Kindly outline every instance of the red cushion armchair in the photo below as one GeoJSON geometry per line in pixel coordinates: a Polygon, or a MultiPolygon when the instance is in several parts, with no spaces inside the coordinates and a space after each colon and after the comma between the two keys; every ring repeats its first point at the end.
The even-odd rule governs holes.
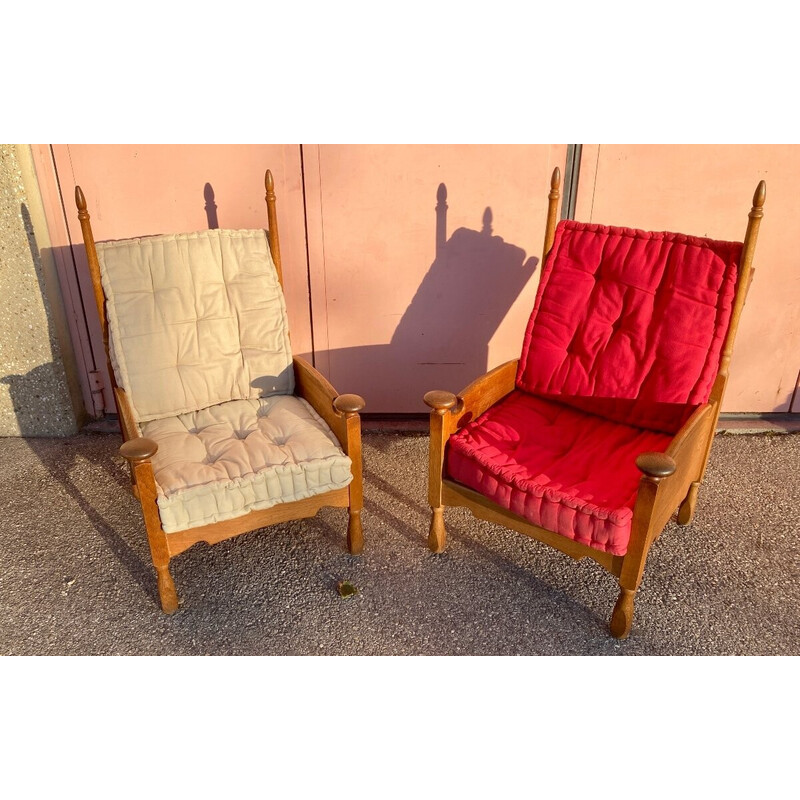
{"type": "Polygon", "coordinates": [[[528,535],[577,558],[590,557],[619,579],[620,593],[609,624],[613,637],[629,636],[635,599],[649,548],[676,511],[678,524],[690,523],[711,447],[726,382],[736,329],[752,274],[752,260],[765,198],[764,181],[757,186],[743,243],[562,220],[556,224],[561,173],[553,171],[541,281],[519,359],[507,362],[475,381],[458,395],[436,389],[424,395],[431,412],[429,500],[433,512],[428,542],[431,551],[441,552],[445,546],[444,506],[466,506],[477,516],[528,535]]]}

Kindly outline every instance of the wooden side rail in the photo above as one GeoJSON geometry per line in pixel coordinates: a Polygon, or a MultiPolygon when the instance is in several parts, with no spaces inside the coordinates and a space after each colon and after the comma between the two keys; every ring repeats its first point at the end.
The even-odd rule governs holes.
{"type": "Polygon", "coordinates": [[[433,512],[428,541],[429,548],[436,553],[444,551],[446,536],[443,519],[442,485],[445,448],[450,435],[479,416],[512,391],[515,387],[518,359],[514,359],[499,366],[473,381],[458,395],[442,390],[434,390],[425,394],[424,401],[431,409],[430,426],[428,497],[433,512]]]}
{"type": "Polygon", "coordinates": [[[325,377],[306,360],[295,356],[293,361],[296,389],[296,394],[306,400],[329,426],[347,454],[348,436],[347,420],[349,415],[358,414],[365,406],[365,401],[358,394],[339,394],[325,377]]]}
{"type": "Polygon", "coordinates": [[[424,401],[432,410],[432,418],[438,411],[449,412],[443,415],[443,433],[448,436],[482,414],[512,391],[515,387],[518,359],[513,359],[497,367],[476,379],[457,395],[443,390],[434,390],[425,394],[424,401]]]}
{"type": "Polygon", "coordinates": [[[353,479],[349,485],[349,515],[347,539],[350,552],[355,555],[361,553],[363,548],[363,533],[360,515],[363,507],[363,481],[360,412],[365,406],[365,400],[357,394],[338,394],[329,381],[306,360],[295,356],[293,362],[297,395],[305,399],[328,425],[351,460],[353,479]]]}

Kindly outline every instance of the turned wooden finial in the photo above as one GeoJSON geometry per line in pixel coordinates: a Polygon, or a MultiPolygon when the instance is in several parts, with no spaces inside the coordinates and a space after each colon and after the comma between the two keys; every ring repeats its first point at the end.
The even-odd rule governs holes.
{"type": "Polygon", "coordinates": [[[83,193],[81,187],[76,185],[75,190],[75,199],[76,205],[80,213],[79,215],[87,213],[87,206],[85,198],[83,193]]]}
{"type": "Polygon", "coordinates": [[[761,180],[758,185],[754,194],[753,201],[753,207],[751,212],[751,216],[763,216],[763,207],[765,202],[766,192],[766,184],[764,180],[761,180]]]}
{"type": "Polygon", "coordinates": [[[753,205],[748,215],[748,222],[739,267],[739,279],[728,331],[722,353],[719,374],[727,376],[732,354],[734,340],[745,301],[754,273],[752,262],[760,224],[764,214],[763,208],[766,196],[766,182],[762,179],[758,184],[753,197],[753,205]]]}
{"type": "Polygon", "coordinates": [[[555,167],[551,177],[550,191],[548,197],[548,208],[543,253],[543,260],[546,258],[553,244],[556,226],[558,219],[558,202],[560,194],[561,173],[559,167],[555,167]]]}
{"type": "Polygon", "coordinates": [[[270,169],[267,169],[265,175],[266,202],[268,217],[268,238],[273,261],[275,265],[280,285],[283,289],[283,281],[279,239],[276,206],[276,197],[274,189],[274,180],[270,169]]]}
{"type": "MultiPolygon", "coordinates": [[[[100,270],[94,238],[92,231],[90,218],[85,197],[80,186],[75,185],[75,200],[78,211],[78,215],[85,247],[88,264],[105,348],[108,357],[108,329],[105,310],[105,298],[101,283],[100,270]]],[[[109,374],[114,374],[109,367],[109,374]]]]}

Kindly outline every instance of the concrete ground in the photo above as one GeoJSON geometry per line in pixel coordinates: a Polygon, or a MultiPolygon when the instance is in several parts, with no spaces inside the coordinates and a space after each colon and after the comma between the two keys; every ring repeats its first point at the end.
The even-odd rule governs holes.
{"type": "Polygon", "coordinates": [[[671,523],[652,549],[637,600],[632,635],[622,643],[608,635],[607,624],[617,593],[616,581],[591,560],[577,562],[530,539],[476,519],[460,508],[446,511],[450,542],[444,555],[427,551],[426,475],[428,438],[423,432],[366,432],[364,436],[365,499],[363,556],[351,557],[345,547],[346,511],[326,508],[314,519],[275,526],[212,546],[197,545],[174,560],[172,570],[183,605],[174,616],[161,613],[138,502],[126,491],[128,477],[115,433],[86,433],[70,438],[0,438],[0,514],[0,655],[528,655],[592,656],[607,655],[800,655],[800,439],[797,434],[717,435],[693,525],[683,528],[671,523]],[[359,588],[354,597],[340,597],[335,586],[344,579],[359,588]]]}

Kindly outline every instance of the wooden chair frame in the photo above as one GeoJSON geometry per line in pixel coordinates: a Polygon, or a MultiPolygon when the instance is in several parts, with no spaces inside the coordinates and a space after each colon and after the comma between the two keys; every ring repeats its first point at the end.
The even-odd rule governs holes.
{"type": "MultiPolygon", "coordinates": [[[[429,499],[432,512],[428,546],[435,553],[441,553],[447,545],[443,511],[446,506],[465,506],[477,517],[523,533],[561,551],[575,559],[592,558],[619,580],[620,592],[610,620],[610,633],[617,638],[627,638],[631,629],[635,596],[642,578],[648,551],[678,508],[677,523],[686,526],[693,520],[699,489],[705,473],[727,380],[736,331],[754,271],[752,261],[766,194],[766,182],[760,181],[754,195],[739,265],[739,275],[730,324],[720,360],[720,368],[708,402],[698,407],[674,437],[665,453],[642,453],[635,462],[642,474],[634,509],[631,535],[626,555],[617,556],[597,550],[530,523],[467,487],[443,476],[445,449],[449,437],[459,429],[482,414],[515,389],[518,359],[511,360],[478,378],[459,394],[438,390],[428,392],[423,399],[430,408],[429,499]]],[[[552,174],[543,256],[548,256],[554,241],[560,185],[560,171],[557,167],[552,174]]]]}
{"type": "MultiPolygon", "coordinates": [[[[156,441],[138,436],[131,406],[125,390],[117,384],[110,358],[106,300],[101,281],[99,263],[86,202],[80,186],[75,186],[75,197],[101,326],[108,369],[124,442],[119,451],[130,464],[132,492],[140,501],[153,563],[157,574],[158,593],[163,611],[169,614],[175,612],[179,605],[178,595],[169,568],[170,560],[198,542],[215,543],[268,526],[292,520],[313,517],[323,506],[348,508],[347,546],[351,554],[359,555],[364,547],[361,514],[363,506],[363,491],[360,412],[366,403],[356,394],[338,394],[331,384],[307,360],[294,356],[295,394],[307,401],[327,424],[352,462],[352,480],[348,486],[301,500],[283,503],[229,520],[167,534],[162,528],[157,502],[157,490],[151,460],[158,448],[156,441]]],[[[282,290],[283,284],[273,175],[267,169],[265,179],[269,245],[282,290]]]]}

